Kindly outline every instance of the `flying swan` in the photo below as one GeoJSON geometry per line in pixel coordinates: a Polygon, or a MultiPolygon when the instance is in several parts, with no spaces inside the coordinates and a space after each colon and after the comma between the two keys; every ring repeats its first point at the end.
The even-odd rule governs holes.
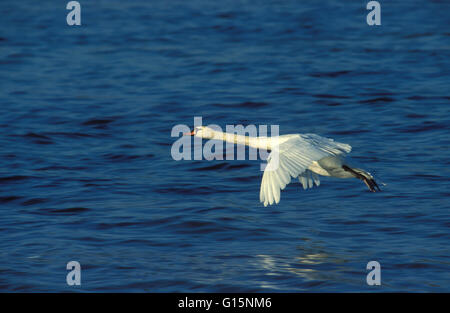
{"type": "Polygon", "coordinates": [[[340,178],[357,178],[363,181],[371,192],[381,191],[379,187],[370,173],[358,168],[353,168],[344,163],[345,154],[351,152],[351,146],[347,144],[336,142],[332,139],[322,137],[315,134],[292,134],[270,137],[256,137],[244,136],[233,133],[225,133],[206,126],[196,126],[193,131],[183,134],[202,138],[220,140],[233,143],[246,145],[258,149],[263,149],[271,151],[267,159],[267,165],[263,174],[260,191],[260,200],[265,206],[280,202],[280,193],[293,178],[298,178],[304,189],[320,185],[319,175],[340,178]]]}

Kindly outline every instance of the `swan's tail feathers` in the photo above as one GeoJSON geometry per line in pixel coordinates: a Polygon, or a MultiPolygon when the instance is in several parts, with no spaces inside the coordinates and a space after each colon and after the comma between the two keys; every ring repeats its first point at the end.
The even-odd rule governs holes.
{"type": "Polygon", "coordinates": [[[309,170],[306,170],[298,176],[299,180],[305,190],[309,188],[312,188],[314,185],[319,186],[320,184],[320,180],[317,174],[309,170]]]}
{"type": "Polygon", "coordinates": [[[371,174],[361,169],[355,168],[350,168],[350,167],[346,165],[342,165],[342,167],[345,171],[349,172],[355,176],[357,178],[363,181],[367,186],[370,191],[373,192],[381,191],[381,190],[371,174]]]}

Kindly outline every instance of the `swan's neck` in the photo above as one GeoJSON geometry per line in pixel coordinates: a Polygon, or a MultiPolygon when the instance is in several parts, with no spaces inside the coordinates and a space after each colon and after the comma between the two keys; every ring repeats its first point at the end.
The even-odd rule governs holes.
{"type": "Polygon", "coordinates": [[[249,146],[253,148],[259,149],[272,150],[273,146],[276,144],[278,137],[253,137],[240,135],[233,133],[226,133],[218,131],[214,131],[211,139],[221,140],[227,142],[235,144],[239,144],[249,146]]]}

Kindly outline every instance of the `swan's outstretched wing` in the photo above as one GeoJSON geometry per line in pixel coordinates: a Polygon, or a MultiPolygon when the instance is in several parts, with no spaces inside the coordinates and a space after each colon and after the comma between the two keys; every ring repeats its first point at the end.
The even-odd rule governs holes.
{"type": "Polygon", "coordinates": [[[314,180],[318,184],[316,180],[317,176],[310,177],[308,169],[312,162],[318,161],[324,157],[342,155],[351,151],[351,146],[326,138],[313,134],[307,134],[303,135],[296,135],[274,148],[268,157],[268,163],[263,175],[260,192],[260,201],[264,203],[264,206],[275,203],[279,203],[280,199],[280,193],[292,179],[300,176],[300,180],[303,184],[302,180],[305,175],[305,182],[309,185],[314,180]]]}

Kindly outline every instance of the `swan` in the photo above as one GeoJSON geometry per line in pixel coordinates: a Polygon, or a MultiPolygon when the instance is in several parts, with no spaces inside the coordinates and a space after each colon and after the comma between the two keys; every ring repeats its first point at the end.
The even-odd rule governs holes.
{"type": "Polygon", "coordinates": [[[260,201],[265,206],[280,203],[280,193],[293,178],[298,178],[304,189],[312,188],[314,184],[319,187],[320,183],[319,175],[340,178],[356,178],[362,180],[371,192],[381,191],[371,174],[365,170],[351,167],[345,163],[345,155],[351,151],[351,146],[314,134],[291,134],[269,137],[253,137],[219,131],[206,126],[196,126],[192,131],[182,134],[208,139],[220,140],[236,144],[242,144],[253,148],[271,151],[267,159],[267,165],[263,174],[260,190],[260,201]]]}

